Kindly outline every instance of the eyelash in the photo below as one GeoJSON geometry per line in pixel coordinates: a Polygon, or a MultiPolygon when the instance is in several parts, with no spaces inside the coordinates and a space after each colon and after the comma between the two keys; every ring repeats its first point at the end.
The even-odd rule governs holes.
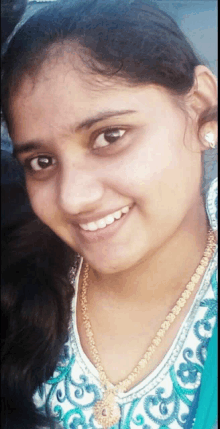
{"type": "Polygon", "coordinates": [[[123,137],[126,132],[126,130],[122,128],[108,128],[101,132],[93,138],[93,149],[100,149],[104,147],[108,147],[114,144],[123,137]],[[116,132],[122,132],[123,134],[118,137],[116,137],[116,141],[112,142],[106,142],[109,144],[103,145],[101,146],[96,148],[95,145],[95,141],[101,137],[103,135],[112,134],[116,132]]]}
{"type": "Polygon", "coordinates": [[[46,155],[41,155],[28,159],[26,159],[24,163],[24,168],[29,171],[36,174],[46,170],[48,170],[49,167],[51,167],[57,163],[55,161],[54,163],[54,158],[52,156],[46,155]],[[49,163],[47,163],[51,165],[50,166],[45,168],[40,168],[37,170],[34,169],[31,164],[32,163],[35,161],[39,161],[43,159],[50,160],[49,163]],[[50,162],[51,161],[52,159],[52,162],[50,162]]]}
{"type": "MultiPolygon", "coordinates": [[[[103,130],[97,135],[92,138],[93,142],[92,146],[95,151],[101,150],[109,147],[117,143],[117,141],[122,139],[125,133],[126,135],[127,131],[127,130],[123,128],[117,128],[113,127],[115,128],[108,128],[104,130],[103,130]],[[103,135],[112,134],[114,133],[122,133],[124,134],[117,136],[115,141],[109,142],[107,142],[106,146],[105,144],[99,147],[94,147],[95,145],[96,140],[100,138],[103,135]]],[[[54,159],[52,156],[42,154],[29,159],[27,158],[24,163],[24,168],[35,174],[39,173],[46,170],[54,165],[56,165],[56,162],[53,162],[54,159]],[[35,170],[32,166],[31,164],[35,161],[39,161],[43,158],[44,159],[51,160],[53,161],[52,162],[48,162],[49,166],[44,169],[45,168],[39,168],[39,170],[35,170]]]]}

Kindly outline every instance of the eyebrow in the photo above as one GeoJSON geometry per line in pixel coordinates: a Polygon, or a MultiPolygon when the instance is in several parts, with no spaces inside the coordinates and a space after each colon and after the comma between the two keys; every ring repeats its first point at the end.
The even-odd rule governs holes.
{"type": "Polygon", "coordinates": [[[43,141],[42,143],[39,141],[40,142],[34,141],[32,142],[22,143],[16,146],[15,144],[14,146],[12,155],[16,158],[19,154],[20,154],[29,152],[33,150],[41,149],[43,145],[43,141]]]}
{"type": "MultiPolygon", "coordinates": [[[[122,111],[113,111],[101,112],[94,116],[85,120],[74,127],[75,126],[70,126],[71,133],[72,131],[77,132],[84,129],[88,129],[92,127],[95,123],[100,122],[106,119],[116,116],[121,116],[123,115],[136,113],[136,111],[134,110],[124,110],[122,111]]],[[[15,143],[13,151],[13,156],[16,157],[20,154],[29,152],[33,150],[41,149],[42,147],[45,143],[42,141],[29,141],[31,142],[21,143],[17,145],[17,147],[15,143]]]]}
{"type": "Polygon", "coordinates": [[[76,132],[83,129],[88,129],[94,124],[100,121],[116,116],[120,116],[133,113],[136,113],[136,111],[132,110],[125,110],[121,111],[113,111],[101,112],[94,116],[95,117],[89,118],[87,119],[76,126],[75,129],[76,132]]]}

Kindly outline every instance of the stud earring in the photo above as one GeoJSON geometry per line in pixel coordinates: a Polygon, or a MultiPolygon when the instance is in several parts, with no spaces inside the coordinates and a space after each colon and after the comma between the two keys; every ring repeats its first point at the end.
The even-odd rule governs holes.
{"type": "Polygon", "coordinates": [[[207,143],[209,143],[210,148],[214,149],[216,145],[216,142],[214,133],[210,131],[211,132],[207,132],[204,137],[204,138],[207,143]]]}

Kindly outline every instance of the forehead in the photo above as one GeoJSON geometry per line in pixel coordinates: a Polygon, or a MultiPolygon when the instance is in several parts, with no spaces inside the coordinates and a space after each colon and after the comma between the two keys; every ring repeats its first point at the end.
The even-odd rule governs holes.
{"type": "Polygon", "coordinates": [[[77,116],[82,109],[90,108],[95,105],[99,99],[101,104],[109,92],[114,93],[121,87],[122,90],[126,88],[125,83],[118,83],[114,80],[101,76],[94,75],[85,68],[79,58],[75,58],[74,65],[72,58],[62,55],[61,57],[48,60],[44,62],[42,66],[38,71],[36,75],[34,73],[28,74],[24,74],[16,90],[10,97],[9,110],[13,121],[17,122],[19,116],[21,121],[21,115],[25,117],[32,114],[33,118],[39,118],[47,112],[47,114],[56,115],[57,113],[66,115],[71,105],[72,115],[77,116]]]}
{"type": "Polygon", "coordinates": [[[36,76],[25,75],[22,80],[17,92],[11,97],[10,110],[12,127],[11,128],[12,139],[19,133],[19,140],[24,140],[31,137],[31,134],[48,133],[48,137],[51,137],[51,133],[56,133],[58,129],[63,130],[68,123],[72,123],[76,125],[92,115],[109,110],[123,110],[130,109],[137,110],[141,108],[145,102],[149,104],[149,109],[153,109],[158,102],[158,96],[168,97],[163,88],[159,88],[152,85],[144,85],[133,86],[124,79],[117,77],[110,78],[102,75],[96,75],[87,69],[79,57],[75,56],[74,60],[66,53],[59,57],[47,59],[39,70],[36,76]]]}
{"type": "Polygon", "coordinates": [[[65,94],[70,93],[74,101],[78,96],[79,92],[88,98],[96,98],[107,91],[122,90],[132,86],[129,81],[121,77],[107,76],[103,73],[98,74],[92,71],[86,63],[86,59],[88,59],[88,53],[83,53],[77,54],[77,50],[74,52],[63,46],[64,51],[62,53],[62,44],[51,48],[47,56],[37,69],[32,69],[28,72],[24,74],[14,94],[18,98],[23,101],[30,102],[32,98],[42,97],[46,99],[46,95],[52,91],[54,97],[60,93],[65,94]],[[47,90],[45,93],[45,86],[47,90]]]}

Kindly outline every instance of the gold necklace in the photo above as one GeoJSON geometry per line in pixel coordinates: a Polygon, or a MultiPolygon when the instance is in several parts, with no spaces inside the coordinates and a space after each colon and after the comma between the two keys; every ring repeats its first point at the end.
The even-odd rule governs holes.
{"type": "Polygon", "coordinates": [[[207,243],[204,253],[199,265],[191,278],[190,282],[186,286],[180,297],[161,325],[159,329],[147,350],[136,366],[126,379],[120,381],[117,385],[113,385],[109,380],[101,363],[101,359],[97,350],[88,313],[87,292],[88,284],[89,266],[87,263],[84,269],[80,301],[84,326],[89,345],[95,366],[98,371],[102,387],[104,392],[101,400],[97,401],[94,407],[94,416],[97,422],[104,428],[108,428],[116,424],[119,420],[121,416],[121,411],[116,399],[119,392],[126,392],[131,384],[135,381],[139,374],[146,366],[154,352],[172,323],[185,305],[199,280],[206,270],[215,248],[215,237],[213,231],[209,229],[207,243]]]}

